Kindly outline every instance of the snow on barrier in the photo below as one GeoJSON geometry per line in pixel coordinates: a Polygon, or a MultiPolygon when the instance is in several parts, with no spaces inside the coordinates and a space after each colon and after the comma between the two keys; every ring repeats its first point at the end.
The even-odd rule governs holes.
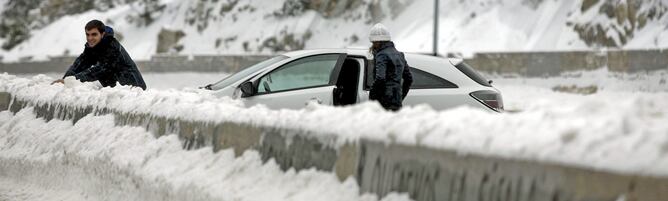
{"type": "MultiPolygon", "coordinates": [[[[654,158],[647,156],[648,164],[632,156],[647,153],[617,154],[607,151],[608,157],[592,148],[588,151],[603,155],[588,164],[587,157],[567,159],[557,160],[560,156],[530,158],[521,154],[514,157],[501,148],[488,147],[481,151],[466,150],[466,146],[437,146],[429,143],[435,133],[446,133],[459,128],[438,121],[444,119],[423,108],[409,108],[398,113],[385,112],[375,104],[358,105],[351,108],[339,108],[310,105],[304,110],[269,110],[260,106],[248,108],[233,100],[211,97],[201,91],[143,91],[126,87],[98,89],[93,85],[67,79],[64,85],[47,85],[48,81],[39,76],[30,80],[0,75],[0,80],[7,83],[0,84],[0,105],[14,113],[26,108],[34,108],[35,116],[49,120],[53,119],[70,120],[75,123],[87,115],[113,114],[115,125],[142,127],[157,137],[177,134],[184,149],[191,150],[211,146],[215,152],[232,148],[237,156],[247,149],[257,150],[265,162],[272,159],[284,170],[292,168],[299,170],[312,168],[335,172],[339,179],[354,177],[363,192],[371,192],[382,196],[392,191],[407,192],[412,199],[421,200],[576,201],[595,200],[605,201],[624,200],[661,201],[668,198],[668,175],[665,149],[654,158]],[[423,118],[414,114],[422,114],[426,120],[417,125],[405,123],[423,118]],[[409,140],[401,131],[414,132],[409,140]]],[[[462,111],[472,116],[458,115],[465,119],[477,116],[481,119],[497,117],[481,111],[463,107],[462,111]]],[[[652,111],[653,107],[640,107],[636,113],[648,112],[660,122],[665,114],[652,111]]],[[[577,140],[577,131],[570,131],[555,140],[568,142],[577,140]]],[[[631,133],[639,127],[633,120],[624,119],[624,129],[631,133]]],[[[560,115],[543,112],[529,115],[521,119],[560,115]]],[[[490,144],[489,140],[481,137],[479,141],[459,141],[464,144],[490,144]]],[[[643,137],[659,143],[668,144],[664,138],[643,137]]],[[[647,132],[654,131],[665,134],[665,127],[640,131],[647,132]]],[[[461,123],[446,114],[435,113],[449,118],[456,123],[461,123]]],[[[490,127],[483,122],[476,125],[490,127]]],[[[551,122],[554,127],[561,122],[551,122]]],[[[578,155],[585,154],[572,149],[578,155]]],[[[595,108],[589,113],[598,113],[595,108]]]]}

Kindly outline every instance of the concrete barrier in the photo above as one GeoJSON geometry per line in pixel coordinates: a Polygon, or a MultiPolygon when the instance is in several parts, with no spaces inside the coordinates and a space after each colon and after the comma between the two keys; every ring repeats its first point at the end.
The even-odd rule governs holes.
{"type": "MultiPolygon", "coordinates": [[[[574,71],[584,71],[605,68],[612,72],[629,73],[660,70],[668,70],[668,52],[661,49],[654,50],[621,50],[599,51],[574,51],[552,52],[502,52],[478,53],[470,58],[465,58],[465,61],[478,70],[488,73],[505,74],[513,74],[530,77],[555,76],[565,72],[574,71]]],[[[246,67],[272,57],[268,55],[197,55],[190,57],[183,55],[155,55],[148,61],[137,61],[137,64],[142,72],[181,72],[185,71],[200,72],[225,72],[230,73],[237,72],[246,67]]],[[[65,72],[68,66],[74,61],[75,57],[53,57],[48,61],[8,63],[0,63],[0,72],[6,72],[13,74],[60,72],[65,72]]]]}
{"type": "Polygon", "coordinates": [[[408,192],[415,200],[466,200],[549,201],[571,200],[576,201],[614,201],[623,195],[629,200],[664,200],[668,194],[668,180],[664,178],[655,178],[596,171],[562,165],[471,155],[459,155],[456,151],[438,150],[412,146],[398,145],[386,145],[375,142],[365,142],[360,144],[360,157],[357,178],[363,190],[381,195],[393,191],[408,192]]]}
{"type": "MultiPolygon", "coordinates": [[[[155,55],[149,61],[141,60],[135,60],[138,67],[141,72],[156,72],[160,73],[165,72],[224,72],[231,73],[239,71],[244,68],[256,63],[260,62],[271,57],[270,55],[198,55],[191,58],[184,55],[155,55]]],[[[74,61],[76,57],[63,56],[50,58],[46,61],[29,61],[5,63],[0,63],[0,72],[6,72],[12,74],[26,74],[49,73],[64,73],[74,61]]]]}
{"type": "Polygon", "coordinates": [[[465,61],[478,70],[489,73],[504,74],[516,74],[528,77],[555,76],[565,72],[574,71],[585,71],[606,68],[611,72],[630,73],[642,72],[660,70],[668,70],[668,52],[661,49],[655,50],[621,50],[599,51],[575,51],[553,52],[517,52],[477,53],[471,58],[466,58],[465,61]]]}
{"type": "Polygon", "coordinates": [[[263,161],[273,159],[284,169],[294,168],[298,170],[310,168],[334,172],[341,180],[352,176],[356,179],[363,192],[370,192],[383,196],[392,191],[407,192],[415,200],[470,201],[490,200],[497,201],[617,201],[621,196],[630,201],[665,201],[668,196],[668,178],[615,173],[557,164],[482,156],[471,154],[463,155],[454,150],[446,150],[396,144],[388,144],[364,139],[338,146],[333,144],[334,138],[314,137],[313,131],[284,129],[256,126],[248,124],[227,122],[220,123],[187,121],[148,114],[129,114],[102,108],[85,107],[44,103],[37,103],[15,97],[9,98],[9,94],[0,92],[0,110],[7,109],[15,113],[24,108],[34,107],[35,115],[46,120],[56,119],[77,121],[87,115],[114,114],[115,125],[141,126],[156,136],[178,134],[184,149],[195,149],[207,146],[213,147],[214,151],[231,148],[239,155],[246,150],[253,149],[259,152],[263,161]]]}

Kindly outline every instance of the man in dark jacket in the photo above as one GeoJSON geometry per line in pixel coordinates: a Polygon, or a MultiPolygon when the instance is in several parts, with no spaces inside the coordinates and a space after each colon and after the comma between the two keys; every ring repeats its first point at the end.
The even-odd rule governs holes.
{"type": "MultiPolygon", "coordinates": [[[[114,37],[113,28],[104,25],[100,20],[92,20],[86,24],[85,31],[87,40],[84,51],[69,68],[63,77],[72,76],[83,82],[90,81],[99,81],[105,87],[115,87],[117,82],[123,85],[129,85],[139,87],[145,90],[146,85],[136,65],[124,48],[114,37]]],[[[63,83],[63,78],[53,82],[56,83],[63,83]]]]}
{"type": "Polygon", "coordinates": [[[403,100],[408,93],[413,80],[410,70],[403,53],[398,51],[391,40],[389,32],[382,24],[378,23],[371,29],[369,38],[373,45],[370,49],[373,53],[375,62],[374,75],[374,82],[370,91],[370,95],[369,99],[374,100],[378,100],[385,109],[395,111],[401,109],[403,100]]]}

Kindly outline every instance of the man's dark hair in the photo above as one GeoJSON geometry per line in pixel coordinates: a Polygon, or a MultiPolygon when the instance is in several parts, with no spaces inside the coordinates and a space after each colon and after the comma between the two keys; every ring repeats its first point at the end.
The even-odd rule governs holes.
{"type": "Polygon", "coordinates": [[[98,20],[91,20],[85,25],[85,29],[86,31],[94,29],[97,29],[100,33],[104,33],[105,31],[105,27],[104,23],[98,20]]]}

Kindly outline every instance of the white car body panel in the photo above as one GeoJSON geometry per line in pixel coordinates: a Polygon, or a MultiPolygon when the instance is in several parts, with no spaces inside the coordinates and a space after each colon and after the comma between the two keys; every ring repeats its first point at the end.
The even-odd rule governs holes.
{"type": "MultiPolygon", "coordinates": [[[[365,86],[366,62],[361,58],[372,59],[367,49],[319,49],[315,50],[303,50],[285,53],[288,58],[268,66],[241,79],[227,86],[217,86],[213,93],[218,96],[227,96],[240,98],[249,106],[257,104],[263,104],[272,109],[301,109],[310,101],[314,101],[329,105],[333,105],[333,85],[320,87],[264,94],[241,98],[241,92],[238,86],[247,81],[253,81],[281,66],[304,57],[323,54],[346,54],[355,57],[358,62],[362,62],[357,86],[357,103],[368,101],[368,90],[364,90],[365,86]]],[[[440,110],[466,105],[490,111],[495,111],[471,97],[470,93],[477,91],[486,90],[499,92],[496,88],[484,86],[476,82],[455,67],[450,60],[430,56],[415,54],[405,54],[409,66],[429,73],[456,84],[458,88],[411,89],[404,101],[404,106],[426,104],[435,109],[440,110]]]]}
{"type": "Polygon", "coordinates": [[[321,104],[332,105],[332,92],[335,87],[333,86],[326,86],[322,87],[310,88],[306,89],[289,91],[273,93],[258,95],[244,98],[245,105],[252,105],[261,104],[265,105],[269,108],[278,109],[287,108],[289,109],[302,108],[312,101],[321,104]]]}

